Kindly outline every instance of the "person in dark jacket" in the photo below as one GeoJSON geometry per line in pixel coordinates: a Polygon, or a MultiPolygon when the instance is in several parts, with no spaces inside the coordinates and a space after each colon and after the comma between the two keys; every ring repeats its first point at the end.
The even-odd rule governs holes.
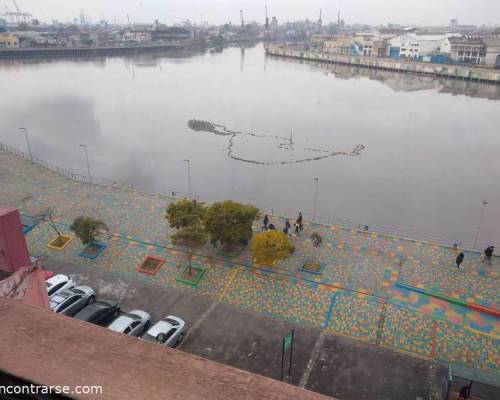
{"type": "Polygon", "coordinates": [[[269,220],[267,213],[264,217],[263,222],[263,231],[267,231],[268,230],[269,220]]]}
{"type": "Polygon", "coordinates": [[[302,214],[300,211],[297,219],[296,222],[296,223],[298,226],[301,232],[303,229],[303,219],[302,214]]]}
{"type": "Polygon", "coordinates": [[[457,268],[460,268],[460,266],[462,263],[464,259],[464,257],[465,257],[463,252],[462,252],[457,256],[456,261],[457,268]]]}
{"type": "Polygon", "coordinates": [[[485,257],[485,261],[488,261],[491,266],[491,259],[493,255],[494,251],[494,246],[490,246],[484,251],[485,257]]]}

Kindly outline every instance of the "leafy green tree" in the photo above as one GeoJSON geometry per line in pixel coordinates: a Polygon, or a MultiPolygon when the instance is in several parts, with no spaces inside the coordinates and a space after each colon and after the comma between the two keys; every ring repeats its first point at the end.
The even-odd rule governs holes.
{"type": "Polygon", "coordinates": [[[296,248],[285,233],[274,230],[269,231],[257,234],[253,240],[251,248],[252,256],[256,263],[263,265],[273,266],[278,261],[287,259],[294,251],[296,248]]]}
{"type": "Polygon", "coordinates": [[[252,225],[260,216],[259,210],[255,207],[250,205],[246,205],[232,201],[225,201],[212,204],[206,212],[204,220],[206,228],[209,233],[211,238],[211,242],[214,246],[221,245],[227,250],[236,244],[247,241],[252,237],[252,225]]]}
{"type": "Polygon", "coordinates": [[[323,241],[323,237],[318,233],[317,232],[313,232],[310,237],[314,248],[312,263],[316,263],[317,258],[317,254],[321,246],[323,241]]]}
{"type": "Polygon", "coordinates": [[[172,242],[175,246],[179,246],[185,249],[188,259],[188,271],[189,275],[192,275],[192,258],[194,254],[197,250],[202,248],[208,241],[208,234],[205,229],[201,224],[193,224],[195,225],[186,226],[178,230],[171,238],[172,242]]]}
{"type": "Polygon", "coordinates": [[[95,239],[103,233],[108,230],[107,225],[103,222],[99,220],[92,217],[84,216],[80,216],[76,218],[70,228],[81,241],[84,244],[89,244],[95,241],[95,239]]]}
{"type": "Polygon", "coordinates": [[[169,223],[170,227],[178,229],[192,225],[199,224],[202,222],[206,212],[206,208],[205,204],[194,200],[183,199],[176,202],[171,203],[167,208],[165,217],[169,223]]]}

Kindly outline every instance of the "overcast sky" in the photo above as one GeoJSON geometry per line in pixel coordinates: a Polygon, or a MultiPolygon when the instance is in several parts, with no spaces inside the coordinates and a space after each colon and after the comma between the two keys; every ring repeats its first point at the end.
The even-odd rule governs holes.
{"type": "MultiPolygon", "coordinates": [[[[264,21],[264,5],[268,6],[270,16],[276,16],[280,22],[309,18],[315,21],[318,17],[320,7],[323,11],[323,19],[324,23],[336,20],[339,7],[343,18],[348,23],[384,24],[389,22],[405,24],[434,25],[447,25],[452,18],[457,18],[460,24],[487,24],[500,25],[500,0],[16,0],[21,9],[44,21],[55,19],[64,22],[69,21],[80,14],[81,9],[94,23],[103,18],[111,22],[126,22],[128,13],[132,22],[151,22],[156,19],[166,23],[173,23],[188,19],[194,22],[200,22],[200,17],[212,23],[239,22],[239,10],[244,9],[246,21],[264,21]]],[[[0,0],[0,8],[7,6],[13,10],[12,0],[0,0]]]]}

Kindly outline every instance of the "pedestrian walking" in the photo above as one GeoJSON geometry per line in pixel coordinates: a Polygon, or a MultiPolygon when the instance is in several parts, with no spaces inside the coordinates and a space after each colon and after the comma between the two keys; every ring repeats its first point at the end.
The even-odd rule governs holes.
{"type": "Polygon", "coordinates": [[[297,223],[294,224],[295,230],[295,232],[298,236],[299,232],[299,224],[297,223]]]}
{"type": "Polygon", "coordinates": [[[285,226],[284,230],[283,228],[283,233],[288,236],[289,234],[289,228],[285,226]]]}
{"type": "Polygon", "coordinates": [[[263,229],[261,230],[266,231],[268,230],[269,221],[269,218],[267,214],[264,216],[263,223],[263,229]]]}
{"type": "Polygon", "coordinates": [[[495,247],[494,246],[490,246],[484,251],[485,257],[485,261],[488,261],[491,266],[491,261],[494,251],[495,247]]]}
{"type": "Polygon", "coordinates": [[[300,231],[304,230],[303,229],[303,217],[301,212],[299,212],[298,219],[297,217],[296,223],[298,226],[300,231]]]}
{"type": "Polygon", "coordinates": [[[457,256],[456,261],[457,268],[459,269],[464,259],[464,257],[465,257],[463,252],[459,252],[461,253],[457,256]]]}
{"type": "Polygon", "coordinates": [[[291,229],[291,224],[289,220],[290,219],[286,219],[285,225],[288,230],[290,231],[291,229]]]}

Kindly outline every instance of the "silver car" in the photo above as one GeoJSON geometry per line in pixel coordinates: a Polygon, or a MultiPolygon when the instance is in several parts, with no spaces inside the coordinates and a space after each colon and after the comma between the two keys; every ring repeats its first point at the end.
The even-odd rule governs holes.
{"type": "Polygon", "coordinates": [[[95,298],[95,293],[92,288],[85,286],[80,286],[62,290],[51,296],[49,300],[51,308],[54,312],[69,316],[73,316],[85,306],[94,302],[95,298]]]}
{"type": "Polygon", "coordinates": [[[139,310],[135,310],[123,314],[113,321],[108,327],[110,330],[132,336],[136,337],[140,335],[150,322],[151,316],[146,312],[139,310]]]}
{"type": "Polygon", "coordinates": [[[48,296],[50,297],[54,295],[63,290],[73,288],[75,285],[71,278],[68,276],[63,274],[59,274],[50,278],[46,281],[48,296]]]}
{"type": "Polygon", "coordinates": [[[184,336],[186,324],[182,319],[174,316],[167,316],[159,321],[146,332],[142,337],[144,340],[169,347],[173,347],[182,341],[184,336]]]}

